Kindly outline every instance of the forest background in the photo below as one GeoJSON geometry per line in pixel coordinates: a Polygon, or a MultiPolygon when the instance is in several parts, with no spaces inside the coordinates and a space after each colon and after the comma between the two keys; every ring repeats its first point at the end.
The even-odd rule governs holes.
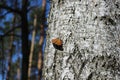
{"type": "Polygon", "coordinates": [[[48,0],[0,0],[0,80],[18,80],[23,79],[27,80],[27,78],[31,78],[31,80],[39,78],[39,77],[41,74],[41,70],[39,70],[39,68],[41,69],[40,65],[43,63],[40,63],[39,57],[41,57],[40,59],[42,60],[42,56],[44,55],[39,56],[39,55],[44,53],[44,51],[46,40],[46,36],[45,32],[47,29],[47,23],[45,19],[49,16],[48,15],[50,7],[50,1],[48,0]],[[40,42],[41,36],[45,38],[44,39],[41,44],[40,42]],[[29,56],[32,52],[34,54],[30,55],[32,56],[32,59],[30,60],[29,56]],[[44,28],[41,28],[41,26],[44,26],[44,28]],[[28,65],[30,69],[28,70],[28,65]],[[34,34],[34,38],[33,36],[34,34]],[[34,43],[34,47],[33,45],[34,43]],[[30,70],[30,73],[29,71],[30,70]],[[26,74],[27,73],[29,74],[26,74]]]}

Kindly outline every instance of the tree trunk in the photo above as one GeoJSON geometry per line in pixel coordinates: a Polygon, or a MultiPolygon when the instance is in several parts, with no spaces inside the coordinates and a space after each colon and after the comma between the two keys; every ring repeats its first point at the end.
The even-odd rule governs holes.
{"type": "Polygon", "coordinates": [[[42,78],[42,73],[43,59],[43,55],[42,57],[43,53],[42,49],[44,38],[44,34],[46,33],[44,33],[45,19],[45,10],[46,4],[46,0],[42,0],[42,24],[40,24],[40,36],[39,45],[38,58],[38,66],[37,64],[38,70],[38,80],[41,80],[42,78]]]}
{"type": "Polygon", "coordinates": [[[28,70],[29,56],[29,52],[28,39],[28,26],[27,13],[28,0],[23,0],[22,9],[21,19],[22,23],[22,55],[23,53],[22,62],[22,71],[21,80],[28,80],[28,70]]]}
{"type": "Polygon", "coordinates": [[[29,57],[29,53],[28,40],[28,30],[27,17],[26,16],[28,15],[23,15],[24,17],[22,19],[22,52],[23,56],[22,61],[22,80],[27,80],[28,74],[28,69],[29,57]],[[25,22],[24,23],[24,21],[25,21],[25,22]]]}
{"type": "Polygon", "coordinates": [[[42,72],[42,67],[43,61],[42,56],[43,52],[42,51],[42,47],[44,39],[44,29],[43,25],[39,25],[41,26],[41,32],[40,36],[39,45],[38,58],[38,65],[37,63],[38,71],[38,80],[42,79],[41,78],[42,72]]]}
{"type": "MultiPolygon", "coordinates": [[[[11,32],[12,36],[11,34],[10,39],[9,49],[8,58],[8,70],[6,80],[10,80],[11,76],[12,78],[11,74],[11,70],[12,70],[11,66],[12,62],[13,48],[14,34],[13,36],[14,32],[15,31],[11,32]]],[[[16,21],[16,14],[13,14],[12,27],[13,29],[15,27],[16,21]]],[[[15,0],[14,5],[16,9],[17,7],[17,0],[15,0]]]]}
{"type": "Polygon", "coordinates": [[[5,77],[5,71],[4,73],[5,66],[4,62],[5,58],[4,51],[4,38],[1,37],[1,46],[2,46],[1,50],[1,54],[0,55],[1,55],[1,59],[3,59],[3,61],[1,63],[2,70],[1,68],[2,72],[0,73],[2,74],[2,80],[7,79],[3,77],[4,75],[5,77]]]}
{"type": "MultiPolygon", "coordinates": [[[[12,68],[11,69],[12,59],[13,51],[13,47],[14,35],[13,37],[14,32],[15,31],[11,32],[12,35],[10,37],[9,49],[8,58],[8,70],[6,80],[10,80],[11,76],[11,72],[12,68]]],[[[13,22],[12,28],[16,27],[15,26],[16,16],[14,13],[13,22]]]]}
{"type": "Polygon", "coordinates": [[[37,15],[35,15],[34,18],[34,22],[33,23],[34,29],[32,33],[32,37],[31,46],[30,52],[29,61],[28,74],[28,80],[30,80],[31,69],[32,63],[33,54],[34,48],[34,44],[36,31],[35,31],[37,23],[37,15]]]}
{"type": "Polygon", "coordinates": [[[120,36],[120,7],[120,0],[52,0],[51,3],[51,8],[48,20],[48,27],[47,44],[45,52],[44,64],[43,75],[43,79],[46,80],[120,80],[120,66],[120,36]],[[63,45],[64,51],[60,51],[55,49],[50,41],[54,38],[58,38],[57,37],[61,38],[63,41],[63,45]]]}
{"type": "Polygon", "coordinates": [[[20,77],[21,72],[19,71],[21,71],[20,66],[20,59],[19,57],[17,64],[17,80],[18,80],[22,79],[20,77]]]}

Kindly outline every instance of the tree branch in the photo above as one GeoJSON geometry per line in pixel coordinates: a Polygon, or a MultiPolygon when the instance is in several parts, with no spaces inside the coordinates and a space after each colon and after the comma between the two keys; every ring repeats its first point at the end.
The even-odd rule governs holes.
{"type": "Polygon", "coordinates": [[[16,13],[21,14],[21,11],[17,9],[14,9],[8,6],[0,4],[0,8],[3,9],[8,10],[8,11],[16,13]]]}
{"type": "Polygon", "coordinates": [[[1,35],[0,36],[0,41],[1,41],[3,37],[7,36],[11,36],[12,35],[18,37],[22,37],[20,35],[14,34],[8,34],[11,32],[15,30],[16,29],[21,27],[21,25],[18,26],[13,28],[7,31],[5,34],[1,35]]]}
{"type": "Polygon", "coordinates": [[[21,35],[15,34],[9,34],[5,36],[13,36],[21,38],[21,35]]]}
{"type": "Polygon", "coordinates": [[[3,36],[3,37],[7,35],[11,32],[15,30],[16,29],[21,27],[21,25],[18,26],[13,28],[7,31],[3,36]]]}
{"type": "Polygon", "coordinates": [[[32,6],[30,7],[29,7],[27,11],[29,12],[29,11],[38,7],[39,6],[32,6]]]}
{"type": "Polygon", "coordinates": [[[0,15],[0,18],[4,18],[4,17],[11,12],[8,11],[2,15],[0,15]]]}

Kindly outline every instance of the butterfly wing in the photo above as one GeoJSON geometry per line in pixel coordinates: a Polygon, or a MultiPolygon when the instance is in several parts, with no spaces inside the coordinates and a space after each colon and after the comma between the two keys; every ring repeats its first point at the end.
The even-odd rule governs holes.
{"type": "Polygon", "coordinates": [[[56,39],[52,39],[52,41],[54,48],[59,50],[63,51],[63,47],[62,40],[57,38],[56,39]]]}

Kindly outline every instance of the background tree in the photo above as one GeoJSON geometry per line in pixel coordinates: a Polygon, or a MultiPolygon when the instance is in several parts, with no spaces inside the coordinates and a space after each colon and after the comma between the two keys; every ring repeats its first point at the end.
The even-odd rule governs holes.
{"type": "Polygon", "coordinates": [[[33,54],[34,48],[34,44],[36,31],[35,30],[37,23],[37,16],[38,15],[34,14],[34,23],[33,21],[34,28],[32,34],[31,47],[30,52],[29,61],[28,74],[28,80],[30,80],[31,69],[32,63],[33,54]]]}
{"type": "MultiPolygon", "coordinates": [[[[28,5],[28,0],[23,1],[25,0],[23,0],[21,6],[22,6],[21,10],[20,8],[13,7],[15,6],[12,4],[14,1],[12,2],[9,0],[10,1],[5,0],[6,3],[2,3],[1,1],[0,8],[3,10],[7,10],[5,11],[10,12],[18,14],[21,18],[21,24],[20,24],[22,32],[22,48],[23,58],[22,62],[23,60],[22,65],[22,72],[23,76],[22,74],[22,79],[25,78],[23,79],[28,79],[26,78],[27,76],[26,72],[27,74],[28,62],[29,51],[28,42],[28,24],[27,17],[28,9],[29,3],[28,5]]],[[[2,35],[5,36],[5,35],[6,34],[2,35]]]]}
{"type": "MultiPolygon", "coordinates": [[[[29,29],[32,27],[29,24],[30,19],[29,18],[31,9],[33,9],[40,6],[37,6],[40,4],[35,4],[34,6],[34,4],[36,0],[32,1],[33,0],[18,0],[17,5],[17,7],[15,7],[14,2],[17,0],[2,0],[0,4],[0,12],[1,10],[0,15],[2,21],[3,19],[3,22],[7,22],[6,21],[6,20],[4,21],[3,18],[7,19],[5,18],[9,16],[6,15],[10,14],[8,15],[12,14],[11,17],[13,17],[13,14],[17,14],[15,15],[19,17],[19,21],[17,22],[20,22],[16,24],[14,28],[8,30],[8,29],[6,29],[4,29],[8,31],[3,32],[3,34],[1,36],[2,39],[7,36],[11,34],[10,33],[14,31],[18,31],[21,33],[20,35],[16,35],[18,34],[16,32],[14,36],[19,36],[20,37],[21,35],[21,40],[18,41],[22,42],[22,70],[21,75],[22,73],[21,78],[23,80],[27,80],[28,76],[28,74],[26,73],[28,73],[29,53],[30,49],[29,48],[29,39],[28,41],[29,29]],[[20,28],[20,29],[19,30],[16,29],[19,28],[20,28]],[[20,31],[21,28],[21,30],[21,32],[20,31]]],[[[10,24],[8,24],[7,23],[8,27],[9,28],[10,25],[11,25],[11,21],[10,24]]],[[[0,25],[5,26],[4,24],[0,24],[0,25]]],[[[16,41],[17,39],[15,38],[14,40],[16,41]]],[[[3,54],[6,52],[4,51],[2,54],[3,54]]],[[[4,45],[7,47],[7,44],[4,45]]],[[[6,40],[5,38],[4,40],[6,40]]],[[[5,48],[4,50],[6,50],[5,48]]],[[[2,46],[3,48],[3,45],[2,46]]],[[[19,70],[18,71],[19,73],[19,70]]]]}
{"type": "Polygon", "coordinates": [[[39,25],[40,27],[40,36],[39,45],[38,58],[38,66],[37,64],[38,70],[38,80],[40,80],[42,77],[42,73],[43,59],[43,51],[42,47],[43,49],[43,45],[45,33],[44,29],[45,31],[45,19],[46,21],[45,16],[46,2],[46,0],[43,0],[42,5],[42,18],[41,22],[43,22],[39,25]]]}
{"type": "MultiPolygon", "coordinates": [[[[8,56],[9,54],[8,59],[8,70],[6,80],[10,80],[11,74],[11,72],[10,72],[12,68],[11,69],[12,57],[13,53],[13,49],[14,35],[14,31],[13,31],[9,34],[11,34],[10,39],[9,47],[9,51],[8,56]]],[[[12,28],[14,28],[16,23],[16,15],[14,13],[14,16],[12,20],[12,28]]],[[[17,2],[18,4],[17,0],[14,2],[14,5],[17,9],[17,2]]]]}
{"type": "Polygon", "coordinates": [[[120,44],[120,12],[119,14],[120,8],[120,0],[51,0],[51,8],[48,20],[48,27],[47,44],[45,52],[44,67],[43,79],[46,80],[119,80],[120,78],[119,74],[120,72],[120,66],[119,68],[120,62],[120,52],[119,48],[120,44]],[[53,38],[57,38],[58,37],[63,40],[63,45],[64,51],[60,51],[55,49],[52,44],[51,41],[53,38]]]}

